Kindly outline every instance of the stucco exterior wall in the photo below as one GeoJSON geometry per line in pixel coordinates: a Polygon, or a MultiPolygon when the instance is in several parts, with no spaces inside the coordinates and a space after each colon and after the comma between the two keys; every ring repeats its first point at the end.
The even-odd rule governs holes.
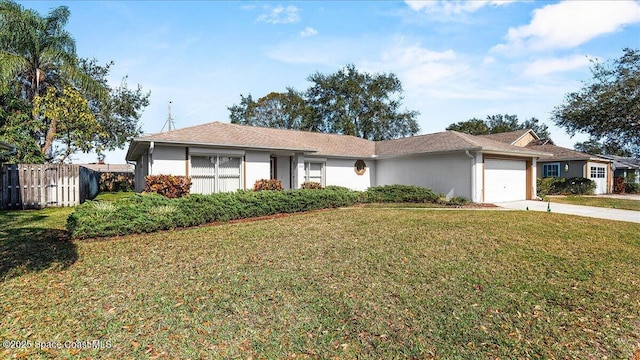
{"type": "Polygon", "coordinates": [[[329,158],[326,162],[326,168],[325,172],[326,176],[325,183],[326,186],[332,185],[343,186],[354,190],[358,190],[362,191],[375,184],[375,175],[376,165],[374,160],[370,159],[364,159],[366,166],[364,174],[360,175],[356,174],[354,167],[356,159],[335,159],[329,158]]]}
{"type": "Polygon", "coordinates": [[[429,188],[437,192],[444,194],[448,197],[462,196],[472,200],[471,187],[471,158],[462,153],[457,154],[443,154],[432,156],[422,156],[388,159],[378,159],[376,166],[376,186],[396,184],[413,185],[429,188]]]}
{"type": "Polygon", "coordinates": [[[152,175],[170,174],[178,176],[186,176],[186,147],[156,146],[153,151],[152,156],[152,175]]]}
{"type": "Polygon", "coordinates": [[[270,179],[270,154],[266,152],[247,151],[245,154],[245,169],[246,189],[252,189],[256,181],[262,179],[270,179]]]}

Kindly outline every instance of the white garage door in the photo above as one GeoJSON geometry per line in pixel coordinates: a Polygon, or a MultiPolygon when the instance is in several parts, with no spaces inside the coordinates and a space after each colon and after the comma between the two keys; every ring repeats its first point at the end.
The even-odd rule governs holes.
{"type": "Polygon", "coordinates": [[[526,161],[520,160],[485,159],[484,168],[484,202],[490,203],[507,201],[526,200],[526,161]]]}

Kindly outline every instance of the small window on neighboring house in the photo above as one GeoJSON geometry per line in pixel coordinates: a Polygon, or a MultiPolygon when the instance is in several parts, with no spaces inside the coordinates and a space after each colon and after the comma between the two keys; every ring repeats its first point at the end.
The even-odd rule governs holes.
{"type": "Polygon", "coordinates": [[[551,177],[559,177],[560,175],[560,163],[553,163],[549,164],[543,164],[542,168],[543,172],[543,176],[544,178],[551,177]]]}
{"type": "Polygon", "coordinates": [[[363,175],[366,171],[366,163],[362,160],[357,160],[354,165],[354,170],[357,175],[363,175]]]}

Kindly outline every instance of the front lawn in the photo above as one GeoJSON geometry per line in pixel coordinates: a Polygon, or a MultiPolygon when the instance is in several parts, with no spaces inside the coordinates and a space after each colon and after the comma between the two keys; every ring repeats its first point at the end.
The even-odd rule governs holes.
{"type": "Polygon", "coordinates": [[[588,206],[611,208],[630,210],[640,211],[640,201],[624,199],[602,197],[586,196],[550,196],[549,198],[551,202],[570,204],[588,206]]]}
{"type": "MultiPolygon", "coordinates": [[[[376,358],[631,358],[640,347],[640,225],[555,214],[514,211],[443,211],[361,208],[317,211],[260,221],[206,226],[188,230],[67,243],[69,255],[60,261],[49,260],[36,267],[21,267],[15,259],[7,263],[21,271],[6,271],[0,290],[0,340],[25,340],[32,345],[27,349],[0,349],[0,358],[29,354],[36,358],[74,357],[89,358],[376,358]],[[70,349],[65,347],[93,340],[103,349],[70,349]],[[35,343],[64,344],[62,349],[35,350],[35,343]]],[[[5,262],[6,243],[37,242],[49,237],[42,248],[33,245],[30,253],[9,253],[14,256],[47,257],[45,248],[57,244],[44,228],[56,234],[65,227],[35,213],[30,222],[12,212],[0,214],[0,236],[5,262]],[[11,240],[17,232],[21,241],[11,240]],[[25,235],[32,227],[34,236],[25,235]]]]}

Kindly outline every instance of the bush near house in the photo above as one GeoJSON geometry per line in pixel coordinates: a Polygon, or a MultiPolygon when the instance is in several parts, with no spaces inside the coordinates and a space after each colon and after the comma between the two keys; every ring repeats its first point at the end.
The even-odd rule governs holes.
{"type": "Polygon", "coordinates": [[[543,197],[547,195],[588,195],[593,194],[596,187],[595,181],[581,177],[568,178],[570,179],[560,178],[551,178],[537,179],[537,194],[539,197],[543,197]]]}
{"type": "Polygon", "coordinates": [[[134,190],[134,174],[132,173],[106,172],[102,172],[100,180],[100,192],[117,192],[121,191],[125,192],[134,190]]]}
{"type": "Polygon", "coordinates": [[[636,183],[625,183],[625,193],[632,194],[636,194],[640,193],[640,184],[636,183]]]}
{"type": "Polygon", "coordinates": [[[145,177],[145,187],[144,192],[149,193],[156,193],[164,196],[168,198],[180,198],[189,194],[191,185],[190,177],[169,175],[151,175],[145,177]]]}
{"type": "Polygon", "coordinates": [[[253,191],[274,190],[279,190],[277,191],[283,190],[283,187],[281,181],[276,179],[260,179],[255,182],[253,187],[253,191]]]}
{"type": "Polygon", "coordinates": [[[442,195],[434,192],[429,189],[416,186],[400,185],[390,185],[386,186],[370,187],[366,192],[367,202],[399,203],[403,202],[416,203],[428,203],[426,202],[436,203],[441,202],[442,195]]]}
{"type": "Polygon", "coordinates": [[[320,191],[313,189],[306,189],[275,191],[240,191],[233,193],[219,193],[207,195],[192,194],[181,198],[170,198],[152,193],[135,195],[131,197],[107,203],[98,201],[89,201],[77,207],[67,220],[67,230],[71,238],[80,239],[152,232],[199,225],[211,222],[218,222],[285,213],[291,213],[355,205],[360,203],[381,202],[394,202],[435,203],[453,205],[463,205],[469,201],[460,197],[452,198],[448,203],[442,195],[421,187],[393,185],[389,186],[373,187],[364,192],[354,191],[340,186],[330,186],[320,191]]]}
{"type": "Polygon", "coordinates": [[[624,194],[625,192],[625,179],[621,177],[614,177],[614,181],[613,192],[617,194],[624,194]]]}
{"type": "Polygon", "coordinates": [[[323,187],[320,183],[316,182],[309,181],[301,184],[301,188],[304,189],[316,189],[320,190],[324,188],[323,187]]]}

